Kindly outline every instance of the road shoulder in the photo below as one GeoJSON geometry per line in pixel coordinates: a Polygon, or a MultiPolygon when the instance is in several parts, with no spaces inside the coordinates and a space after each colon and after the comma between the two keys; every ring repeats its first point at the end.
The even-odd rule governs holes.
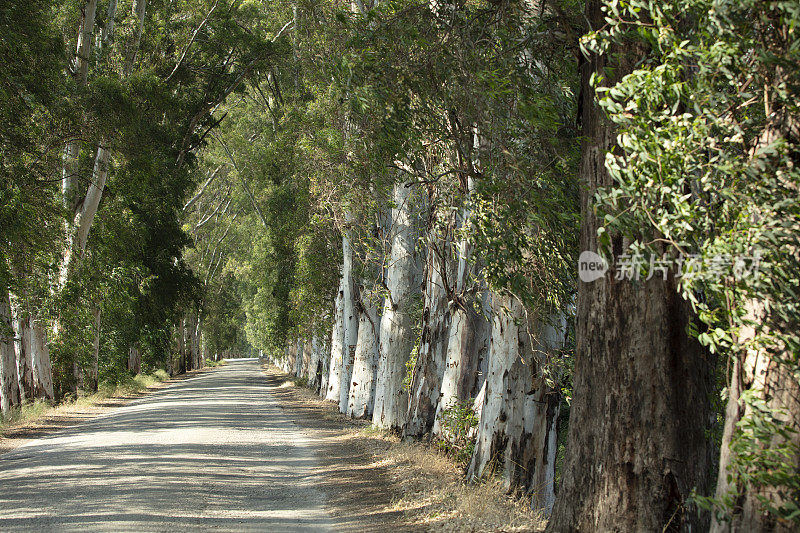
{"type": "Polygon", "coordinates": [[[416,442],[403,442],[391,435],[373,430],[368,422],[348,419],[337,410],[335,403],[322,400],[309,389],[295,385],[293,378],[274,367],[263,365],[270,393],[294,424],[303,430],[317,452],[319,486],[327,496],[327,510],[341,531],[480,531],[537,532],[542,530],[545,523],[528,508],[526,500],[506,496],[494,480],[477,485],[466,485],[460,468],[448,457],[429,446],[416,442]]]}

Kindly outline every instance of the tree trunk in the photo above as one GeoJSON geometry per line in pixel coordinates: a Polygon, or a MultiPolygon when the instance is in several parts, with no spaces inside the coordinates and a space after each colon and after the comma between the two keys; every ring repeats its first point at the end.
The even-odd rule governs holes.
{"type": "MultiPolygon", "coordinates": [[[[796,523],[780,520],[764,509],[767,503],[777,509],[789,505],[797,505],[797,492],[784,485],[768,485],[740,479],[731,468],[735,458],[730,448],[739,432],[738,425],[742,420],[758,418],[759,414],[753,413],[753,404],[763,403],[764,408],[773,411],[777,424],[788,430],[785,436],[774,434],[769,442],[754,443],[757,455],[777,453],[776,448],[789,446],[790,454],[780,459],[784,471],[800,472],[800,378],[797,373],[797,354],[785,341],[786,336],[796,334],[799,329],[797,316],[782,317],[773,302],[751,299],[743,301],[744,318],[751,323],[740,328],[737,343],[743,349],[733,357],[721,446],[718,475],[715,498],[719,500],[732,499],[733,508],[724,522],[715,516],[711,529],[712,533],[755,531],[787,532],[796,530],[796,523]]],[[[756,154],[785,141],[794,162],[800,160],[800,115],[765,96],[767,123],[751,152],[751,158],[760,159],[756,154]]],[[[771,89],[772,95],[777,92],[774,88],[791,82],[783,66],[772,68],[771,89]]],[[[788,271],[800,264],[800,249],[796,246],[785,249],[789,254],[788,271]]],[[[790,30],[777,22],[775,27],[762,28],[763,32],[789,34],[790,30]]],[[[797,193],[797,185],[787,187],[787,194],[797,193]]],[[[772,283],[780,287],[782,282],[773,279],[772,283]]],[[[783,47],[779,51],[780,56],[788,52],[783,47]]],[[[763,165],[769,164],[769,159],[758,162],[763,165]]],[[[761,468],[753,461],[752,469],[761,468]]],[[[778,169],[770,168],[773,174],[778,174],[778,169]]]]}
{"type": "Polygon", "coordinates": [[[426,263],[426,280],[420,345],[411,385],[408,415],[403,435],[419,438],[430,433],[433,427],[440,397],[440,390],[446,362],[448,339],[451,319],[446,288],[448,263],[446,258],[449,254],[447,237],[432,242],[429,246],[426,263]]]}
{"type": "Polygon", "coordinates": [[[185,333],[185,318],[181,317],[176,325],[178,345],[178,374],[182,374],[187,371],[186,358],[185,333]]]}
{"type": "Polygon", "coordinates": [[[391,250],[386,276],[388,292],[380,324],[378,369],[376,379],[376,394],[373,418],[373,425],[379,428],[398,430],[404,426],[408,407],[408,393],[402,388],[406,375],[406,365],[414,345],[412,317],[411,313],[415,303],[417,270],[412,222],[411,188],[403,183],[395,183],[393,191],[394,206],[392,212],[391,250]]]}
{"type": "Polygon", "coordinates": [[[345,285],[343,276],[340,280],[339,290],[336,297],[332,335],[329,368],[329,376],[327,382],[327,391],[324,396],[326,400],[339,401],[341,381],[340,377],[342,370],[342,355],[345,347],[344,332],[344,293],[345,285]]]}
{"type": "MultiPolygon", "coordinates": [[[[547,531],[668,531],[704,529],[703,520],[683,507],[693,487],[701,494],[708,494],[713,448],[708,438],[712,415],[709,402],[713,392],[712,358],[686,331],[693,317],[687,304],[678,296],[673,278],[665,281],[657,276],[648,281],[615,280],[613,271],[591,283],[579,282],[576,327],[574,388],[564,473],[547,531]]],[[[615,146],[615,132],[595,103],[589,77],[595,72],[604,76],[613,71],[609,84],[629,72],[642,53],[630,47],[611,51],[620,61],[608,71],[607,56],[593,56],[581,67],[583,144],[580,170],[582,198],[581,250],[598,251],[597,230],[600,221],[594,215],[592,201],[598,188],[613,184],[604,166],[606,152],[615,146]]],[[[587,18],[594,29],[604,24],[600,1],[587,2],[587,18]]],[[[616,255],[624,249],[621,236],[613,235],[610,242],[616,255]]]]}
{"type": "Polygon", "coordinates": [[[33,365],[35,392],[36,398],[45,398],[51,400],[55,399],[51,361],[48,348],[45,328],[31,315],[28,319],[29,323],[30,339],[30,348],[33,365]]]}
{"type": "Polygon", "coordinates": [[[193,369],[198,369],[201,367],[200,340],[200,330],[199,310],[193,317],[191,333],[192,347],[192,361],[193,369]]]}
{"type": "Polygon", "coordinates": [[[347,412],[347,416],[351,418],[367,418],[372,415],[374,404],[376,383],[375,378],[379,352],[377,307],[373,300],[362,291],[362,301],[357,339],[347,412]]]}
{"type": "Polygon", "coordinates": [[[319,390],[321,374],[322,355],[321,344],[317,333],[313,333],[308,347],[310,351],[309,362],[307,369],[307,379],[309,388],[316,392],[320,391],[319,390]]]}
{"type": "Polygon", "coordinates": [[[320,382],[318,392],[323,399],[327,393],[329,374],[330,376],[331,352],[330,345],[331,337],[323,337],[322,341],[320,344],[320,382]]]}
{"type": "Polygon", "coordinates": [[[93,339],[92,362],[92,367],[85,385],[91,392],[95,392],[98,390],[99,380],[99,358],[100,346],[101,324],[101,309],[99,305],[93,307],[94,324],[93,339]]]}
{"type": "MultiPolygon", "coordinates": [[[[358,324],[359,320],[356,303],[356,289],[353,271],[353,254],[350,241],[349,230],[345,229],[343,233],[343,265],[342,269],[343,289],[343,310],[344,332],[341,370],[339,376],[340,381],[339,392],[339,410],[343,413],[347,412],[349,397],[349,389],[352,376],[353,362],[358,336],[358,324]]],[[[350,221],[351,215],[347,212],[345,220],[350,221]]]]}
{"type": "Polygon", "coordinates": [[[0,296],[0,411],[4,417],[9,415],[12,407],[20,404],[19,381],[17,373],[17,365],[15,343],[12,325],[12,310],[8,291],[4,287],[0,296]]]}
{"type": "Polygon", "coordinates": [[[305,362],[304,357],[304,343],[303,339],[298,338],[295,345],[294,360],[294,373],[295,377],[299,378],[303,376],[306,367],[304,366],[305,362]]]}
{"type": "MultiPolygon", "coordinates": [[[[478,282],[475,278],[474,265],[471,260],[472,250],[467,238],[462,238],[458,245],[458,262],[454,284],[454,301],[450,309],[451,319],[447,343],[446,362],[441,387],[441,392],[432,432],[435,437],[444,437],[440,421],[445,409],[457,403],[466,401],[478,394],[484,378],[479,371],[482,361],[488,356],[491,333],[491,323],[474,309],[475,298],[469,294],[470,285],[478,282]]],[[[470,214],[467,197],[460,216],[459,227],[469,223],[470,214]]],[[[468,195],[473,188],[472,179],[468,178],[468,195]]],[[[488,298],[488,291],[480,291],[484,301],[488,298]]]]}
{"type": "Polygon", "coordinates": [[[135,64],[136,55],[137,55],[144,27],[144,23],[146,7],[146,0],[135,0],[132,7],[132,11],[138,23],[133,36],[132,41],[127,48],[124,72],[126,77],[132,72],[135,64]]]}
{"type": "Polygon", "coordinates": [[[15,336],[18,375],[20,391],[23,401],[32,401],[35,397],[35,386],[33,366],[33,361],[31,349],[31,336],[28,318],[23,316],[22,306],[18,306],[11,311],[15,316],[13,321],[15,336]]]}
{"type": "Polygon", "coordinates": [[[490,468],[497,466],[501,474],[504,488],[508,491],[523,489],[532,495],[533,509],[548,515],[552,509],[554,498],[556,426],[559,407],[558,394],[547,386],[543,372],[543,364],[554,351],[562,348],[564,340],[564,323],[559,317],[551,319],[553,323],[539,322],[529,323],[521,303],[514,296],[494,294],[492,300],[494,309],[489,364],[474,454],[468,472],[468,479],[478,479],[490,468]]]}
{"type": "MultiPolygon", "coordinates": [[[[81,23],[78,34],[76,50],[72,72],[78,87],[85,87],[88,80],[89,59],[91,50],[92,36],[96,16],[97,0],[86,0],[82,8],[81,23]]],[[[77,140],[70,140],[65,147],[62,180],[62,191],[65,207],[71,211],[76,211],[79,205],[79,196],[77,190],[78,161],[80,154],[80,148],[77,140]]]]}
{"type": "Polygon", "coordinates": [[[129,349],[128,366],[128,370],[130,371],[135,375],[141,374],[141,354],[139,349],[137,345],[132,345],[129,349]]]}

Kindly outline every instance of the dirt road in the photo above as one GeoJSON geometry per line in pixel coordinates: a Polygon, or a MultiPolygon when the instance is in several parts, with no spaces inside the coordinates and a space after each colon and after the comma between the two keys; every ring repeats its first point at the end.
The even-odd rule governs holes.
{"type": "Polygon", "coordinates": [[[45,438],[34,440],[0,457],[0,531],[327,531],[336,526],[325,509],[326,496],[316,486],[317,459],[307,437],[280,408],[268,388],[257,360],[240,360],[172,385],[90,421],[45,438]]]}

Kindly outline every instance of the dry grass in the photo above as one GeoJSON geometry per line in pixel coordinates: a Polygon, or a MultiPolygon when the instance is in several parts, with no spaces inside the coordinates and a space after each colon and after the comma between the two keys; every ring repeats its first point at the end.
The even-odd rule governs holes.
{"type": "Polygon", "coordinates": [[[349,420],[339,412],[335,404],[322,400],[310,390],[295,385],[291,378],[273,366],[268,372],[273,375],[280,374],[286,378],[278,387],[292,395],[293,402],[287,402],[286,409],[297,409],[299,405],[319,421],[338,422],[341,432],[336,440],[345,448],[372,458],[371,464],[363,465],[362,475],[375,471],[385,472],[389,487],[382,489],[390,492],[388,499],[390,503],[382,510],[388,515],[399,515],[398,528],[404,531],[477,531],[522,532],[543,530],[546,522],[529,508],[529,500],[513,498],[505,494],[497,481],[490,479],[479,484],[464,484],[463,470],[449,457],[435,448],[416,441],[402,441],[394,435],[372,428],[367,422],[349,420]]]}
{"type": "Polygon", "coordinates": [[[418,442],[404,442],[392,435],[367,428],[357,432],[361,438],[380,439],[387,445],[376,450],[376,466],[387,467],[393,478],[396,497],[393,503],[393,509],[403,512],[411,522],[428,531],[541,531],[547,523],[530,510],[528,501],[507,496],[495,480],[489,480],[479,484],[466,484],[463,480],[463,471],[451,458],[435,449],[418,442]]]}

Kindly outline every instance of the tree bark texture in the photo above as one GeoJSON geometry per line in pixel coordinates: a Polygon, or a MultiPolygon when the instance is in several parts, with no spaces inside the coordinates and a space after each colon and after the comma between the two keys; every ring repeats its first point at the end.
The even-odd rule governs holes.
{"type": "MultiPolygon", "coordinates": [[[[713,359],[686,331],[693,317],[687,304],[679,297],[673,279],[663,280],[657,276],[648,281],[615,280],[613,268],[606,276],[590,283],[579,282],[577,307],[574,388],[564,473],[547,531],[671,531],[704,529],[703,519],[687,511],[683,505],[693,488],[706,495],[711,485],[708,474],[714,461],[711,443],[707,437],[711,421],[710,399],[713,392],[713,359]]],[[[615,146],[615,131],[596,104],[589,80],[593,72],[607,75],[608,56],[593,56],[581,67],[583,144],[579,171],[582,184],[581,250],[598,251],[597,232],[599,221],[594,215],[592,202],[596,190],[613,183],[604,166],[606,152],[615,146]]],[[[629,72],[643,53],[632,46],[609,51],[618,57],[609,84],[629,72]]],[[[594,29],[604,24],[599,0],[587,2],[587,18],[594,29]]],[[[611,235],[612,246],[615,256],[623,251],[622,237],[611,235]]]]}
{"type": "Polygon", "coordinates": [[[449,242],[447,236],[433,241],[429,247],[426,262],[426,279],[420,345],[410,389],[408,417],[403,435],[419,438],[429,434],[433,428],[440,396],[441,384],[445,369],[451,319],[446,284],[452,277],[448,271],[449,242]]]}
{"type": "Polygon", "coordinates": [[[376,396],[373,417],[373,426],[399,431],[405,423],[408,406],[408,393],[402,388],[406,375],[406,365],[414,345],[412,315],[416,294],[417,265],[412,220],[412,189],[405,184],[396,182],[393,189],[394,206],[392,210],[391,241],[391,250],[386,272],[386,282],[388,290],[380,323],[378,370],[376,380],[376,396]]]}
{"type": "Polygon", "coordinates": [[[329,376],[327,380],[327,390],[324,396],[326,400],[339,401],[341,381],[340,377],[342,370],[342,355],[345,347],[344,328],[344,295],[345,285],[343,276],[340,280],[339,290],[336,297],[332,330],[331,347],[329,363],[329,376]]]}
{"type": "Polygon", "coordinates": [[[375,302],[361,290],[362,299],[360,307],[359,327],[354,362],[347,412],[349,418],[367,418],[371,416],[373,411],[375,395],[377,364],[379,352],[378,331],[379,319],[375,302]]]}

